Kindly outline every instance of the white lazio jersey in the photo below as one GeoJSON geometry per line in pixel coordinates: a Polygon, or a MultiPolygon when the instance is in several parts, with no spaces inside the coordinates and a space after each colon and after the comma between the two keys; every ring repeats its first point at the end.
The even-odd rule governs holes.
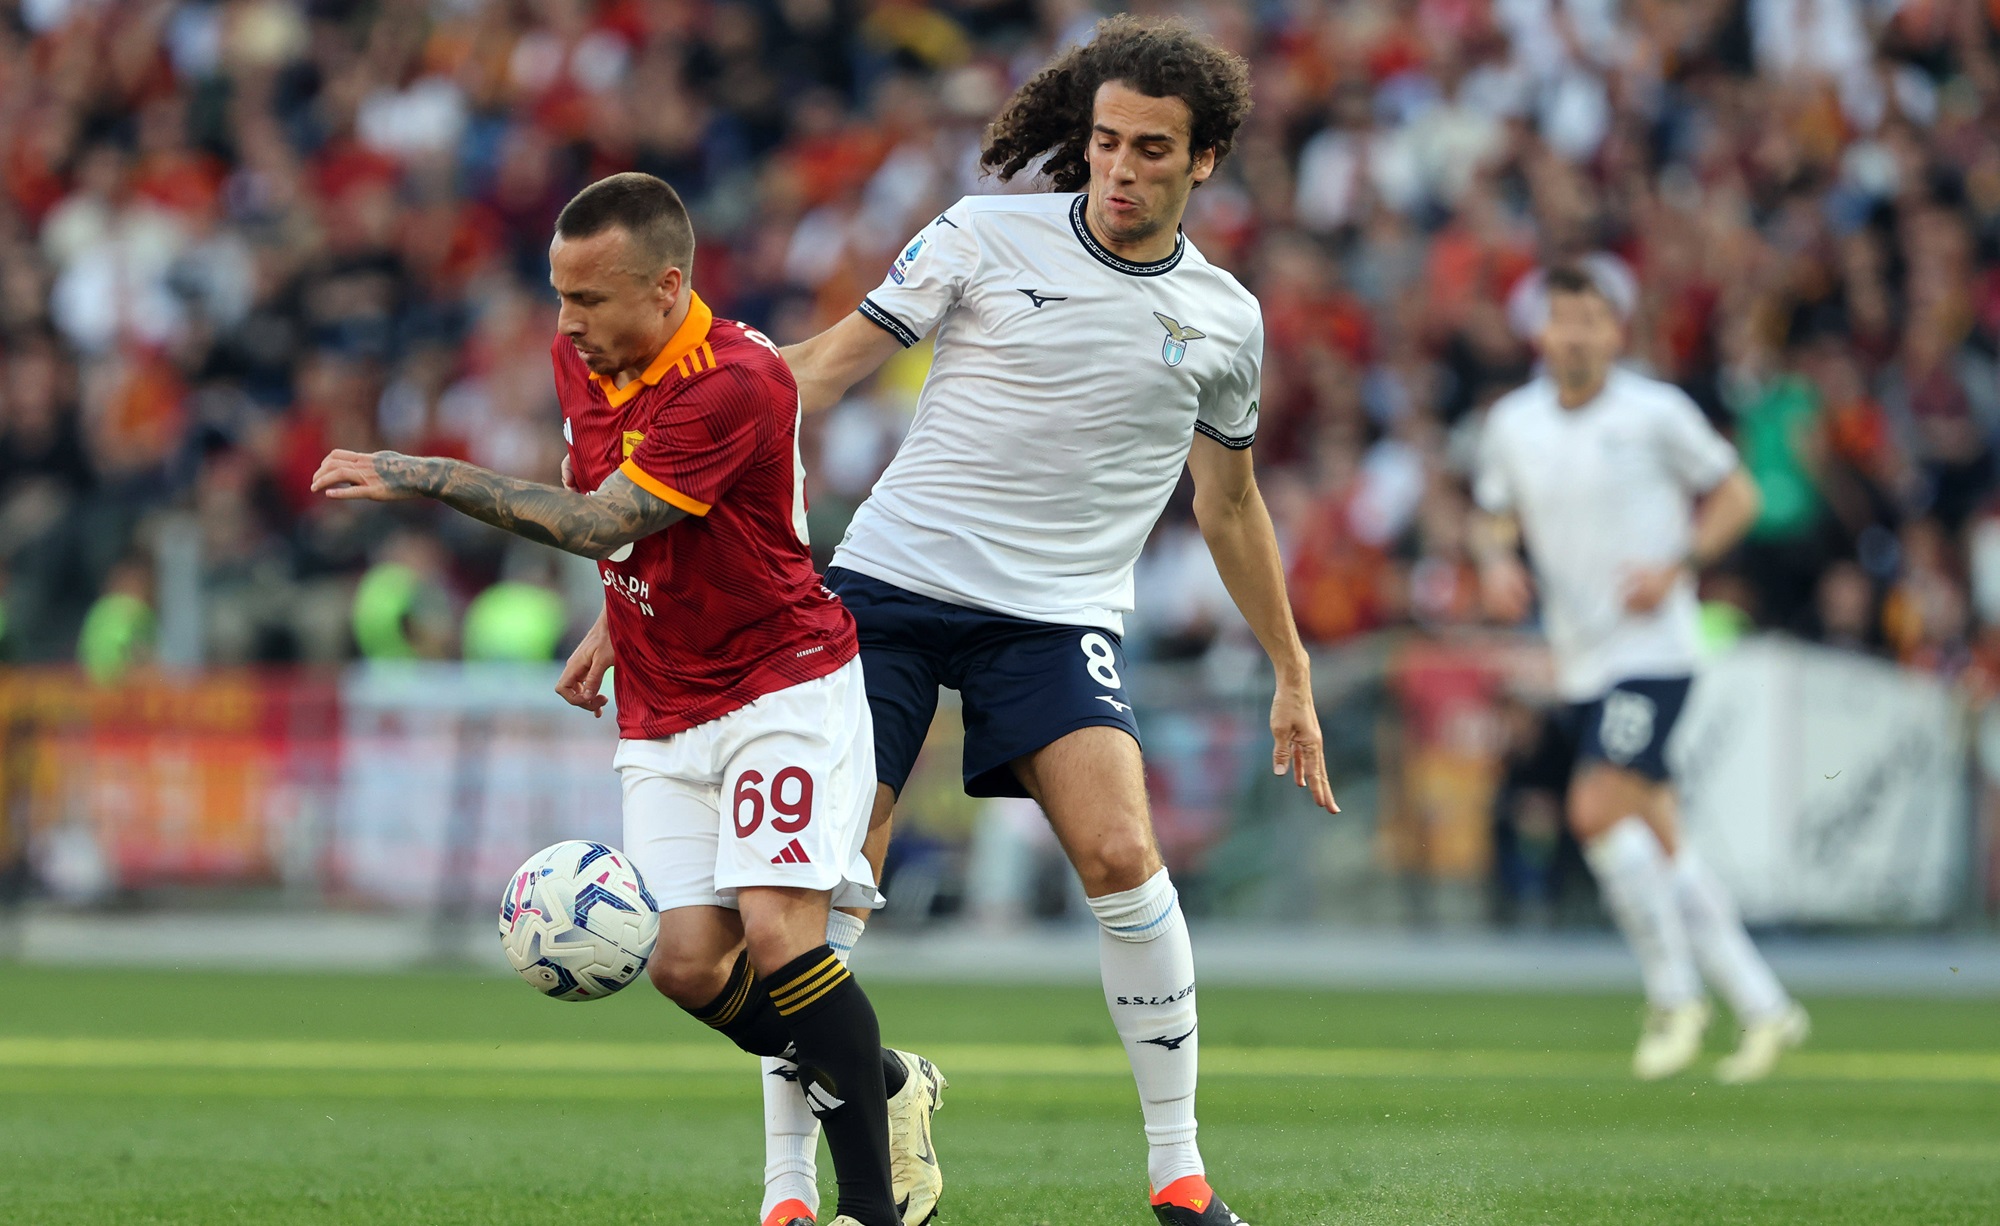
{"type": "Polygon", "coordinates": [[[1624,587],[1634,571],[1684,559],[1692,541],[1693,500],[1726,478],[1737,464],[1736,454],[1683,392],[1671,385],[1615,368],[1597,398],[1571,411],[1560,406],[1553,381],[1543,376],[1497,401],[1485,425],[1475,492],[1483,509],[1517,515],[1532,557],[1561,690],[1570,702],[1597,699],[1620,679],[1688,675],[1697,661],[1698,608],[1692,580],[1684,577],[1651,614],[1633,614],[1624,608],[1624,587]]]}
{"type": "Polygon", "coordinates": [[[908,347],[936,328],[935,357],[908,437],[850,526],[831,563],[938,600],[1039,621],[1122,630],[1122,614],[1133,607],[1133,566],[1181,471],[1197,430],[1231,448],[1249,447],[1255,435],[1264,329],[1256,299],[1182,237],[1166,260],[1135,265],[1096,243],[1083,222],[1083,195],[974,196],[960,200],[910,242],[860,311],[908,347]]]}

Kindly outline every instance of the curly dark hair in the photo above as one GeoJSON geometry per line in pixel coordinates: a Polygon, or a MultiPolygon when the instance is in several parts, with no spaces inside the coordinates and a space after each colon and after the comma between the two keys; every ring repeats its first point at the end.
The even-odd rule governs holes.
{"type": "Polygon", "coordinates": [[[1176,19],[1154,20],[1121,15],[1098,22],[1091,42],[1068,51],[1019,88],[987,131],[980,164],[1007,182],[1045,153],[1049,155],[1041,170],[1056,191],[1079,191],[1088,181],[1087,149],[1096,92],[1106,81],[1118,81],[1149,97],[1179,97],[1191,110],[1190,152],[1213,149],[1218,163],[1227,155],[1252,105],[1247,63],[1176,19]]]}

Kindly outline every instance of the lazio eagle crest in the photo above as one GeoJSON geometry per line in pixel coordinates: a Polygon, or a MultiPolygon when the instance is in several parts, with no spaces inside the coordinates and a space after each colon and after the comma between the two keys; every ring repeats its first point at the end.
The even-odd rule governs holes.
{"type": "Polygon", "coordinates": [[[1165,327],[1167,335],[1163,344],[1162,355],[1164,362],[1171,367],[1180,365],[1187,353],[1187,343],[1192,340],[1205,338],[1206,333],[1191,327],[1184,327],[1172,318],[1156,311],[1153,316],[1165,327]]]}

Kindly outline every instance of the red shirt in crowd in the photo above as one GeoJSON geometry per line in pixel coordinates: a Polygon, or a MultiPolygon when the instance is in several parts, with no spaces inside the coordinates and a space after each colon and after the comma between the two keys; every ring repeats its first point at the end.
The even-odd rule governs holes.
{"type": "Polygon", "coordinates": [[[719,717],[772,692],[829,674],[858,654],[855,625],[842,603],[821,584],[806,543],[803,474],[796,439],[800,410],[795,380],[771,341],[743,324],[718,318],[695,296],[687,319],[641,377],[622,387],[591,373],[566,337],[555,338],[552,356],[573,477],[578,489],[596,490],[615,470],[689,515],[600,565],[616,659],[615,690],[621,736],[632,739],[665,737],[719,717]]]}

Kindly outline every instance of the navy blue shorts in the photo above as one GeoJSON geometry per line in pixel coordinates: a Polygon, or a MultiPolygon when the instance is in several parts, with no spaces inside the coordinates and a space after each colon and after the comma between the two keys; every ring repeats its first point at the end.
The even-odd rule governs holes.
{"type": "Polygon", "coordinates": [[[901,793],[934,718],[940,685],[961,694],[965,731],[962,767],[966,793],[973,796],[1027,796],[1010,763],[1085,726],[1112,726],[1139,740],[1138,726],[1123,686],[1126,664],[1119,635],[1107,630],[1032,621],[936,600],[843,568],[832,568],[824,578],[856,619],[875,740],[878,781],[901,793]]]}
{"type": "Polygon", "coordinates": [[[1569,720],[1578,745],[1577,762],[1596,760],[1635,772],[1655,781],[1665,781],[1669,775],[1665,757],[1666,745],[1684,705],[1691,686],[1691,677],[1625,679],[1618,682],[1599,700],[1569,705],[1569,720]]]}

